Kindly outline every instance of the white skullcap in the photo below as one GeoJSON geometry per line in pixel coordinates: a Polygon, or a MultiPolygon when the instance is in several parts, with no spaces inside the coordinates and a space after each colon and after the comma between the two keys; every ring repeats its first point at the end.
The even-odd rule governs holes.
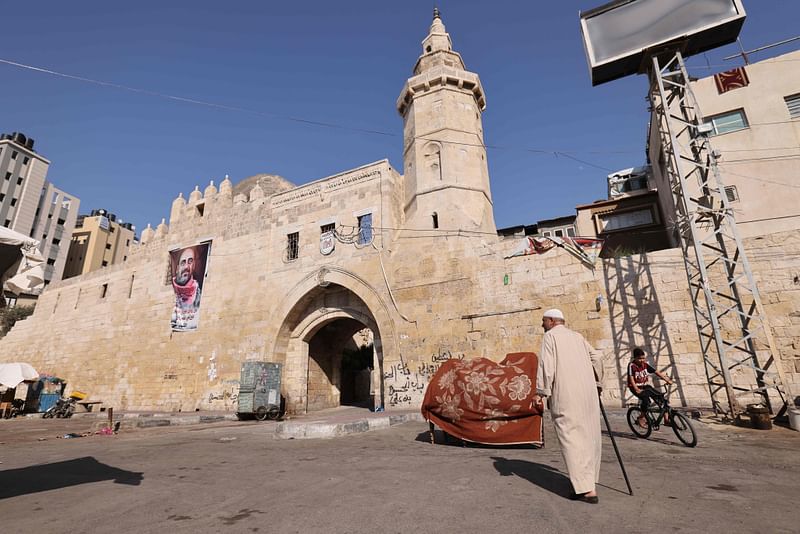
{"type": "Polygon", "coordinates": [[[564,316],[561,310],[553,308],[553,309],[546,310],[543,315],[543,317],[547,317],[548,318],[564,320],[564,316]]]}

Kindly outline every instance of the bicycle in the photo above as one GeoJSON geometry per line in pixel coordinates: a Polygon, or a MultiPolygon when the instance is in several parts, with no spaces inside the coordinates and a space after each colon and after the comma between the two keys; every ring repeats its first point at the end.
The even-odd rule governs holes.
{"type": "Polygon", "coordinates": [[[643,412],[641,405],[633,406],[628,409],[627,416],[627,422],[633,433],[638,437],[645,439],[649,437],[653,430],[659,430],[662,423],[669,424],[680,441],[688,447],[695,447],[697,443],[697,435],[690,421],[687,417],[670,406],[666,394],[659,392],[659,396],[653,399],[647,412],[643,412]],[[669,417],[669,423],[667,423],[665,415],[669,417]]]}

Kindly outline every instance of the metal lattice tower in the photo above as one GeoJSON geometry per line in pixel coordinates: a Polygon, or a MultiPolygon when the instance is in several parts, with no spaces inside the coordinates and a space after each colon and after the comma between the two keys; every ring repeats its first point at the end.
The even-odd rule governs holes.
{"type": "Polygon", "coordinates": [[[773,405],[783,411],[792,398],[744,249],[708,137],[703,131],[704,122],[697,105],[681,53],[670,51],[651,56],[649,98],[654,112],[663,153],[665,170],[676,209],[675,231],[679,236],[714,410],[733,419],[743,413],[745,403],[761,402],[774,414],[773,405]]]}

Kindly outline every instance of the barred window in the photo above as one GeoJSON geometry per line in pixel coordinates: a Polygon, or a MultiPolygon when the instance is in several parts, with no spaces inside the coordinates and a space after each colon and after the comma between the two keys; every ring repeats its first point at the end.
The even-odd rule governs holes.
{"type": "Polygon", "coordinates": [[[299,256],[299,232],[295,232],[293,233],[287,234],[287,238],[286,257],[287,261],[291,261],[296,260],[299,256]]]}
{"type": "Polygon", "coordinates": [[[320,233],[323,234],[327,232],[333,232],[335,229],[335,223],[331,223],[329,224],[325,224],[320,226],[320,233]]]}
{"type": "Polygon", "coordinates": [[[358,226],[359,230],[358,239],[358,245],[365,245],[371,243],[373,235],[372,230],[372,216],[371,212],[366,214],[358,217],[358,226]]]}

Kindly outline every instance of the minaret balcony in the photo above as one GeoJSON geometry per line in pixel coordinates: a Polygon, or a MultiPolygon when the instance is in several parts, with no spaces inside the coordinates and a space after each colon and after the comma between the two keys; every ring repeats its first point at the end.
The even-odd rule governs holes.
{"type": "Polygon", "coordinates": [[[485,95],[478,75],[464,70],[443,66],[439,66],[426,71],[407,80],[396,103],[398,111],[401,115],[405,115],[407,108],[418,93],[423,93],[439,86],[446,86],[456,88],[466,93],[472,93],[480,110],[484,111],[486,107],[485,95]]]}

